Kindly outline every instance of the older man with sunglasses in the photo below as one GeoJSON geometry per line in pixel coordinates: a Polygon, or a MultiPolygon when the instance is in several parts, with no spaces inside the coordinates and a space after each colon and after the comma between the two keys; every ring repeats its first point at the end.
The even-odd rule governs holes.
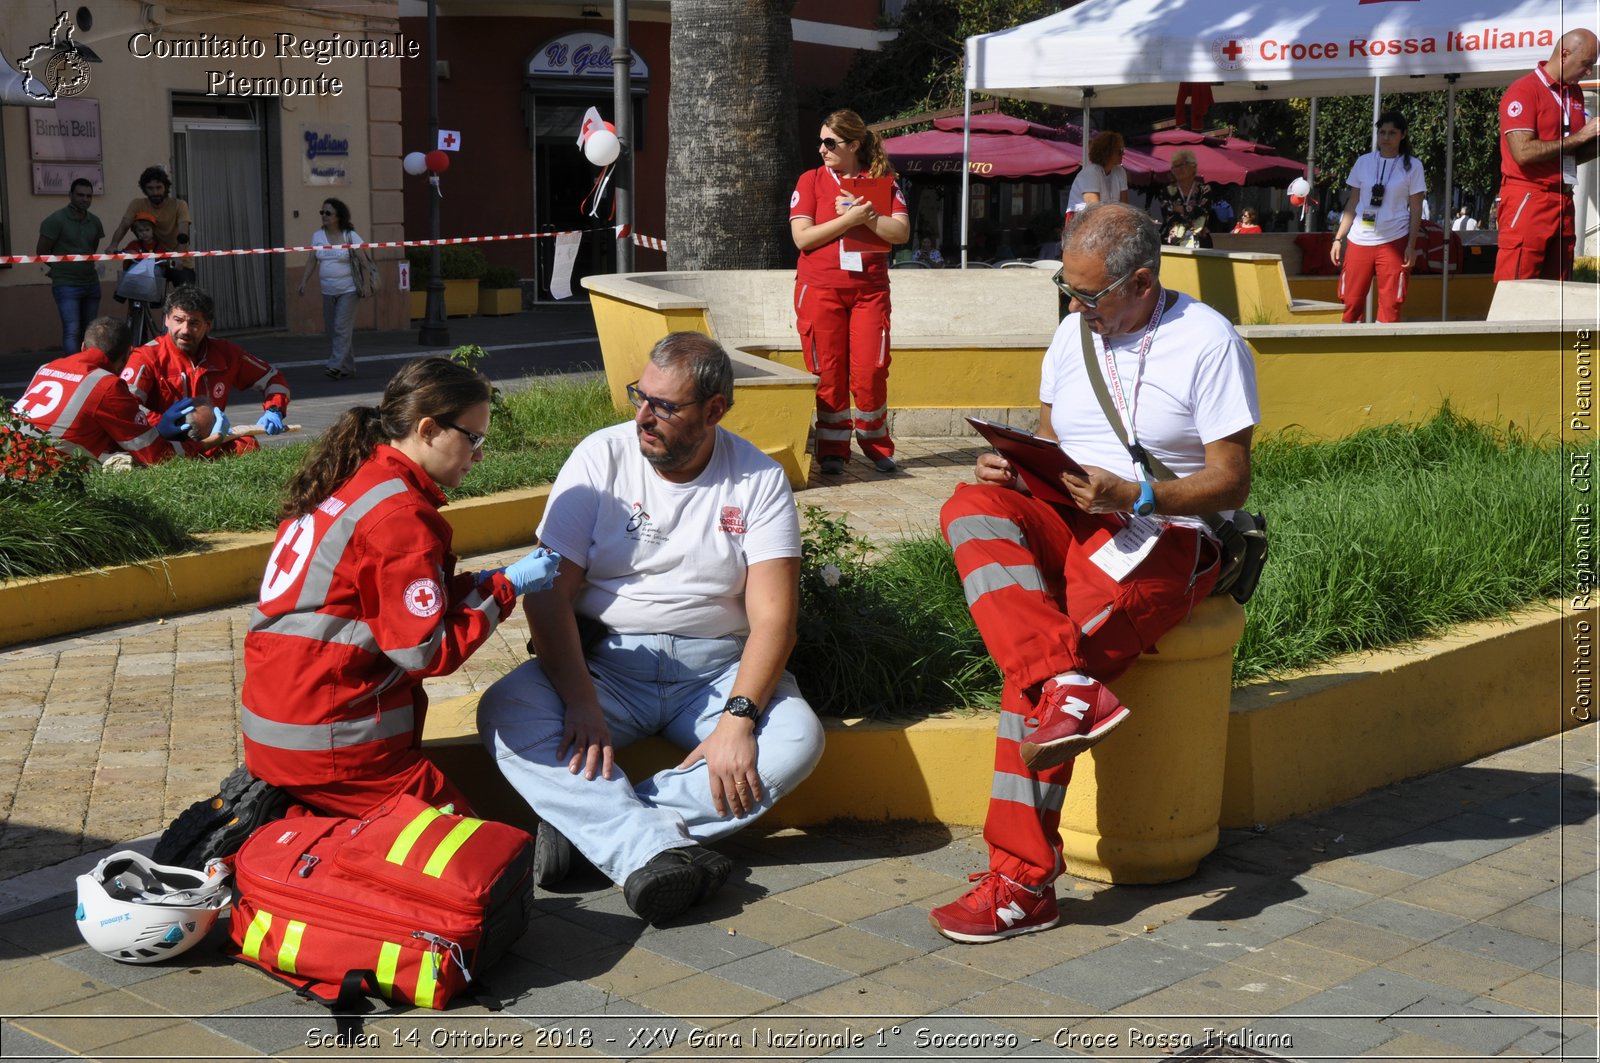
{"type": "Polygon", "coordinates": [[[749,825],[806,777],[821,757],[823,730],[785,666],[796,637],[800,537],[794,499],[781,466],[718,424],[733,403],[732,363],[718,343],[699,333],[673,333],[657,343],[639,380],[627,388],[636,412],[632,422],[596,432],[579,444],[557,477],[537,535],[564,559],[553,590],[525,597],[535,657],[490,687],[480,702],[478,728],[503,773],[540,817],[535,854],[535,882],[546,889],[562,881],[578,853],[623,887],[625,901],[639,917],[657,924],[712,896],[733,870],[730,859],[703,846],[749,825]],[[614,750],[652,733],[662,735],[687,752],[680,764],[635,783],[613,765],[614,750]]]}
{"type": "Polygon", "coordinates": [[[1094,205],[1075,215],[1064,233],[1059,288],[1072,302],[1042,362],[1039,433],[1058,442],[1084,473],[1062,475],[1062,487],[1074,505],[1055,505],[1030,495],[1010,463],[994,452],[979,456],[975,484],[961,484],[940,514],[976,625],[1004,677],[993,787],[984,831],[991,857],[974,890],[929,913],[934,928],[954,941],[985,942],[1052,927],[1059,917],[1053,881],[1063,872],[1059,819],[1073,758],[1106,737],[1130,713],[1108,686],[1207,595],[1216,579],[1220,550],[1199,515],[1240,507],[1249,493],[1251,438],[1259,413],[1251,354],[1227,319],[1188,296],[1162,288],[1159,279],[1159,239],[1154,221],[1137,209],[1117,203],[1094,205]],[[1152,457],[1177,476],[1158,481],[1152,457]],[[1107,398],[1103,407],[1091,374],[1102,379],[1107,398]]]}

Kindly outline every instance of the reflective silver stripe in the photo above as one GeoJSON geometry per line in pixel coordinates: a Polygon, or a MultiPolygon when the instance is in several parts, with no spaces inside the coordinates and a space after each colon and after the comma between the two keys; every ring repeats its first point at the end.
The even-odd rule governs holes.
{"type": "Polygon", "coordinates": [[[951,521],[946,531],[946,539],[953,550],[972,540],[1003,540],[1023,545],[1025,541],[1021,528],[1011,521],[1000,517],[985,515],[971,515],[951,521]]]}
{"type": "Polygon", "coordinates": [[[464,599],[461,606],[465,609],[481,611],[494,627],[505,618],[499,601],[491,592],[485,593],[482,586],[492,587],[492,581],[476,586],[464,599]]]}
{"type": "Polygon", "coordinates": [[[817,416],[819,423],[840,424],[850,424],[852,419],[849,409],[837,411],[827,411],[819,410],[817,416]]]}
{"type": "Polygon", "coordinates": [[[335,570],[356,530],[359,520],[384,501],[407,490],[406,484],[400,478],[393,478],[376,484],[340,512],[317,545],[315,554],[309,562],[301,593],[293,609],[298,612],[311,612],[325,604],[335,570]]]}
{"type": "Polygon", "coordinates": [[[1511,220],[1509,228],[1515,228],[1518,220],[1520,219],[1521,214],[1526,207],[1531,198],[1531,194],[1526,192],[1511,220]]]}
{"type": "Polygon", "coordinates": [[[306,638],[323,643],[352,646],[374,654],[382,651],[369,625],[362,621],[319,613],[289,613],[270,618],[258,608],[252,611],[248,631],[253,632],[264,632],[282,636],[306,638]]]}
{"type": "Polygon", "coordinates": [[[1000,738],[1019,742],[1029,735],[1035,729],[1028,726],[1024,717],[1016,713],[1001,711],[997,732],[1000,738]]]}
{"type": "Polygon", "coordinates": [[[848,441],[851,437],[851,433],[849,429],[827,429],[818,427],[815,434],[817,439],[836,440],[848,441]]]}
{"type": "Polygon", "coordinates": [[[393,647],[384,651],[387,657],[402,669],[412,672],[425,668],[437,655],[442,645],[446,627],[441,615],[441,622],[437,624],[428,638],[418,645],[409,647],[393,647]]]}
{"type": "Polygon", "coordinates": [[[859,439],[874,439],[886,437],[888,434],[886,426],[880,423],[879,427],[872,429],[867,429],[857,428],[856,434],[859,439]]]}
{"type": "Polygon", "coordinates": [[[1047,589],[1038,568],[1031,565],[1006,566],[995,563],[982,566],[968,574],[963,580],[963,586],[969,607],[985,594],[1014,586],[1033,591],[1043,592],[1047,589]]]}
{"type": "Polygon", "coordinates": [[[312,752],[340,749],[410,734],[414,730],[415,720],[414,707],[408,704],[389,710],[370,713],[359,718],[320,724],[292,724],[269,720],[254,713],[247,707],[241,705],[241,725],[244,736],[257,744],[277,749],[312,752]]]}
{"type": "Polygon", "coordinates": [[[119,444],[123,449],[131,452],[141,450],[155,443],[160,437],[157,429],[153,428],[130,440],[118,440],[119,444]]]}
{"type": "Polygon", "coordinates": [[[867,421],[882,420],[886,415],[888,407],[885,405],[874,410],[868,411],[856,410],[856,421],[867,421]]]}
{"type": "Polygon", "coordinates": [[[885,328],[880,335],[880,347],[876,365],[883,368],[887,360],[889,349],[889,332],[885,328]]]}
{"type": "Polygon", "coordinates": [[[1013,802],[1041,811],[1059,810],[1064,803],[1065,787],[1057,784],[1045,784],[1032,777],[998,771],[994,773],[991,792],[991,799],[1013,802]]]}
{"type": "MultiPolygon", "coordinates": [[[[1110,617],[1114,606],[1108,605],[1100,612],[1081,625],[1080,631],[1084,635],[1090,635],[1110,617]]],[[[1191,575],[1191,584],[1194,579],[1191,575]]]]}
{"type": "Polygon", "coordinates": [[[105,370],[95,369],[87,373],[76,387],[70,399],[54,416],[44,428],[47,433],[59,438],[64,436],[76,420],[99,382],[112,375],[105,370]]]}
{"type": "Polygon", "coordinates": [[[289,389],[281,385],[274,384],[264,388],[265,398],[269,400],[275,396],[281,395],[287,398],[290,394],[289,389]]]}

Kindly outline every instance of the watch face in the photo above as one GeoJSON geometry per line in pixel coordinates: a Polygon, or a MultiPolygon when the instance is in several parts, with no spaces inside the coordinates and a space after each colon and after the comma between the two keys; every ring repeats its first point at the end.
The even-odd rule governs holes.
{"type": "Polygon", "coordinates": [[[751,699],[742,696],[729,699],[725,706],[724,712],[740,717],[749,718],[756,716],[756,706],[751,699]]]}

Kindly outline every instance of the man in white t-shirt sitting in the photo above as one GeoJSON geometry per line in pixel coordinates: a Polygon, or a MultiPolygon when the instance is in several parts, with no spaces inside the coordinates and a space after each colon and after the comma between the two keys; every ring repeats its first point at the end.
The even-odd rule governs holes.
{"type": "Polygon", "coordinates": [[[1062,488],[1073,504],[1052,504],[1028,493],[1008,462],[992,451],[977,459],[977,484],[961,484],[942,509],[941,522],[977,626],[1004,679],[992,788],[984,832],[990,863],[975,889],[929,914],[936,931],[959,942],[985,942],[1051,927],[1060,919],[1053,883],[1063,870],[1060,813],[1074,757],[1106,737],[1130,712],[1108,686],[1211,591],[1221,552],[1199,515],[1240,507],[1249,493],[1251,440],[1259,412],[1252,355],[1229,322],[1214,310],[1159,283],[1160,244],[1156,224],[1140,210],[1117,203],[1093,205],[1073,217],[1064,234],[1059,288],[1072,302],[1042,362],[1039,434],[1056,439],[1085,475],[1063,475],[1062,488]],[[1144,454],[1160,460],[1177,478],[1157,481],[1144,454]],[[1095,375],[1106,383],[1110,416],[1096,397],[1095,375]],[[1119,418],[1129,439],[1125,447],[1109,417],[1119,418]]]}
{"type": "Polygon", "coordinates": [[[785,666],[796,638],[800,537],[795,502],[781,466],[718,424],[733,402],[733,369],[725,350],[704,334],[681,332],[659,340],[628,396],[637,410],[632,422],[597,431],[575,447],[553,487],[537,537],[564,559],[553,589],[524,597],[535,657],[493,685],[479,702],[478,730],[502,772],[540,817],[534,861],[536,884],[549,888],[565,876],[577,851],[622,887],[631,910],[655,924],[714,894],[732,871],[731,860],[702,846],[749,825],[808,775],[822,756],[823,730],[785,666]],[[651,733],[665,736],[688,754],[677,766],[635,783],[613,765],[613,751],[651,733]]]}

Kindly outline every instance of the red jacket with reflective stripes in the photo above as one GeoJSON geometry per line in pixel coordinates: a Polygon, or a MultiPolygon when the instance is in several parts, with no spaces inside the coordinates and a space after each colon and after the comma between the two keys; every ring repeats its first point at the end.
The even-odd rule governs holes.
{"type": "Polygon", "coordinates": [[[455,576],[450,526],[438,511],[445,497],[423,470],[396,448],[381,444],[348,480],[309,514],[281,524],[245,639],[242,722],[246,765],[254,776],[274,784],[302,786],[345,779],[381,777],[410,767],[420,744],[427,702],[422,680],[454,672],[490,635],[515,604],[516,592],[503,574],[455,576]]]}
{"type": "Polygon", "coordinates": [[[253,390],[264,394],[263,409],[286,413],[291,395],[286,380],[280,371],[229,341],[208,336],[201,344],[197,357],[193,359],[178,348],[169,335],[165,334],[150,342],[135,348],[122,375],[133,395],[159,414],[181,398],[192,398],[222,409],[227,407],[230,390],[253,390]]]}
{"type": "Polygon", "coordinates": [[[40,432],[81,448],[99,461],[121,449],[143,464],[153,464],[199,450],[197,445],[162,440],[154,426],[158,418],[150,414],[117,375],[111,371],[109,358],[99,349],[90,348],[45,364],[37,371],[22,397],[11,407],[13,412],[40,432]]]}

